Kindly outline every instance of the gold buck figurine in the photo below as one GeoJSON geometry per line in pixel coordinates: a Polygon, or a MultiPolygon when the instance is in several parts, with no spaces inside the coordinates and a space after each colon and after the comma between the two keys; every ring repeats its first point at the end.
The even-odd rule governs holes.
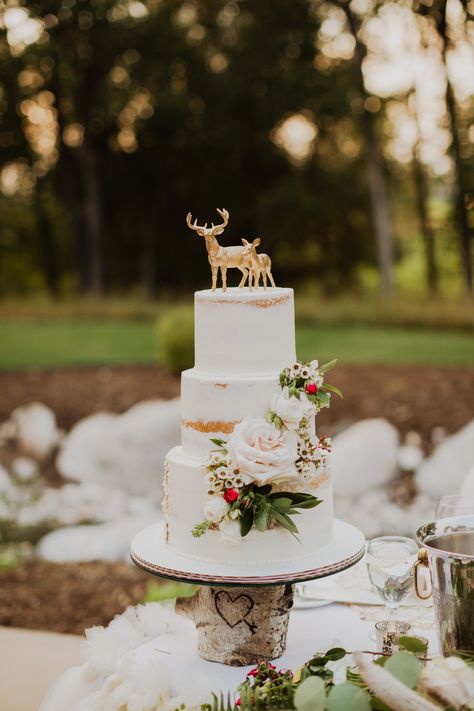
{"type": "Polygon", "coordinates": [[[276,286],[271,271],[271,260],[268,254],[261,253],[257,253],[256,248],[260,243],[260,238],[256,238],[252,242],[248,242],[246,239],[242,238],[242,242],[244,246],[243,253],[243,261],[244,265],[249,271],[249,289],[256,288],[258,289],[261,276],[263,276],[263,285],[265,290],[267,287],[267,277],[270,281],[272,288],[276,286]]]}
{"type": "Polygon", "coordinates": [[[198,235],[204,237],[212,274],[212,290],[216,291],[218,271],[220,269],[221,274],[222,288],[225,292],[227,288],[227,268],[237,268],[244,274],[238,287],[243,287],[246,281],[248,274],[248,270],[244,264],[243,257],[244,247],[238,246],[222,247],[217,240],[217,236],[221,235],[228,223],[229,217],[228,211],[224,209],[216,209],[223,220],[223,223],[215,226],[212,222],[210,228],[207,227],[207,221],[204,226],[197,225],[197,218],[193,223],[191,212],[187,216],[187,224],[189,228],[197,232],[198,235]]]}

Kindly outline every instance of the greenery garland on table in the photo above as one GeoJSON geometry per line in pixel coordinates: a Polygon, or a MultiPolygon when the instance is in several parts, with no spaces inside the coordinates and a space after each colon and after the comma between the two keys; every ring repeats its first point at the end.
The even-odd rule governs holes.
{"type": "MultiPolygon", "coordinates": [[[[333,648],[322,654],[317,654],[294,673],[289,670],[279,670],[270,662],[262,662],[248,673],[246,679],[238,688],[236,696],[212,694],[214,702],[195,707],[201,711],[415,711],[468,711],[474,709],[474,662],[456,657],[428,659],[426,647],[418,638],[402,637],[398,640],[400,651],[391,656],[360,652],[353,653],[358,666],[346,666],[343,681],[335,681],[338,674],[334,667],[349,654],[343,648],[333,648]],[[369,654],[374,657],[373,661],[366,661],[369,654]]],[[[187,707],[181,706],[178,711],[183,711],[187,707]]]]}

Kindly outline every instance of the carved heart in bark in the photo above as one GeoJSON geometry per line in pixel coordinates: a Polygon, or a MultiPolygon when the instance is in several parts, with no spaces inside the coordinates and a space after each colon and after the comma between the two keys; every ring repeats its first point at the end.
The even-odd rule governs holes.
{"type": "Polygon", "coordinates": [[[215,596],[215,604],[217,612],[226,623],[232,628],[242,622],[248,624],[245,619],[254,607],[254,601],[248,595],[242,594],[233,597],[226,591],[219,591],[215,596]]]}

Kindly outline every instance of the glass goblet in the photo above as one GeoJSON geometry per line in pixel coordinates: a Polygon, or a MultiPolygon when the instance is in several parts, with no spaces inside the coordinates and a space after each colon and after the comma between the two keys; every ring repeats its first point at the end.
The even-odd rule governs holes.
{"type": "Polygon", "coordinates": [[[367,545],[366,562],[370,580],[385,603],[391,621],[396,621],[398,610],[401,603],[409,594],[413,587],[414,581],[414,568],[418,553],[418,547],[415,541],[410,538],[399,536],[382,536],[369,541],[367,545]]]}
{"type": "Polygon", "coordinates": [[[474,497],[462,495],[447,495],[440,498],[437,503],[435,511],[435,520],[457,516],[474,514],[474,497]]]}

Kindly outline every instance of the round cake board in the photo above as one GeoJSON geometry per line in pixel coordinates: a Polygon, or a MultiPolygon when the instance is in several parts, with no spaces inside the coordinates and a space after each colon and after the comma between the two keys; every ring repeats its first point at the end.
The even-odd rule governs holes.
{"type": "MultiPolygon", "coordinates": [[[[263,586],[282,585],[307,581],[335,574],[352,566],[362,558],[365,548],[365,538],[361,531],[355,527],[335,518],[332,541],[329,545],[313,554],[291,561],[267,564],[261,563],[241,565],[221,563],[188,557],[175,551],[165,543],[164,523],[157,523],[143,530],[134,537],[131,544],[131,558],[135,564],[150,573],[164,578],[203,585],[248,586],[263,586]]],[[[229,545],[229,559],[232,559],[232,547],[229,545]]]]}
{"type": "Polygon", "coordinates": [[[293,583],[311,580],[337,573],[357,563],[365,552],[365,538],[357,528],[336,519],[331,543],[313,555],[284,563],[235,565],[198,560],[175,552],[166,544],[164,522],[149,527],[135,536],[131,545],[131,557],[136,564],[148,572],[163,578],[201,585],[194,597],[178,600],[177,609],[193,619],[198,630],[198,653],[205,659],[234,666],[244,666],[265,659],[274,659],[282,655],[286,646],[289,612],[293,605],[293,583]]]}

